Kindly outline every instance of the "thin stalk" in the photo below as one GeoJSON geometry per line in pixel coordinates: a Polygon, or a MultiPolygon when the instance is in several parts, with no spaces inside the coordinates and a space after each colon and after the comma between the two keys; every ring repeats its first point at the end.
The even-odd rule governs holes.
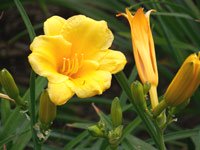
{"type": "Polygon", "coordinates": [[[155,124],[154,122],[158,135],[158,137],[160,150],[166,150],[165,144],[164,141],[164,137],[163,132],[164,132],[159,126],[156,121],[155,124]]]}
{"type": "Polygon", "coordinates": [[[166,109],[168,105],[165,100],[162,100],[153,110],[152,112],[154,117],[156,118],[157,117],[166,109]]]}
{"type": "MultiPolygon", "coordinates": [[[[32,69],[30,79],[30,113],[31,121],[32,137],[34,145],[34,149],[36,150],[40,150],[41,149],[41,145],[39,143],[37,139],[37,134],[35,130],[34,131],[34,126],[36,122],[35,105],[35,83],[36,75],[32,69]]],[[[28,16],[27,16],[26,12],[21,3],[19,0],[14,0],[15,4],[17,7],[18,11],[19,11],[22,18],[25,24],[29,34],[30,41],[34,41],[33,40],[36,35],[34,31],[33,27],[30,21],[28,16]]]]}
{"type": "Polygon", "coordinates": [[[120,72],[116,74],[115,73],[115,77],[123,90],[124,90],[128,97],[130,101],[133,105],[139,116],[140,116],[146,127],[148,132],[153,139],[156,144],[156,145],[160,150],[161,146],[159,139],[158,134],[153,122],[152,121],[149,116],[147,116],[145,112],[139,108],[137,106],[135,103],[134,104],[132,99],[133,99],[129,86],[130,88],[130,86],[126,77],[124,73],[122,71],[120,72]]]}
{"type": "Polygon", "coordinates": [[[157,91],[157,87],[152,85],[149,91],[151,103],[152,109],[153,109],[157,106],[159,102],[158,101],[157,91]]]}

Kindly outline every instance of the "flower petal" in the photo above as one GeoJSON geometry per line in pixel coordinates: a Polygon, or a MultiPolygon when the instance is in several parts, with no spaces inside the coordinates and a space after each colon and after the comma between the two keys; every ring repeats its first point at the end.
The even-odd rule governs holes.
{"type": "Polygon", "coordinates": [[[143,8],[139,8],[133,17],[131,13],[130,13],[128,9],[126,9],[126,17],[128,20],[131,28],[132,42],[133,47],[134,51],[134,56],[136,64],[140,78],[144,84],[147,81],[156,86],[158,85],[158,76],[156,60],[155,52],[154,48],[154,44],[152,35],[150,27],[149,17],[150,13],[154,10],[147,11],[146,16],[143,11],[143,8]]]}
{"type": "Polygon", "coordinates": [[[91,72],[86,75],[76,79],[73,79],[72,82],[73,82],[75,87],[74,90],[74,91],[78,97],[82,98],[93,97],[91,96],[102,94],[102,92],[109,88],[111,84],[111,79],[112,77],[110,73],[106,71],[99,71],[101,70],[97,71],[91,72]]]}
{"type": "Polygon", "coordinates": [[[109,48],[111,45],[113,40],[113,36],[112,32],[108,29],[107,23],[104,21],[96,21],[92,19],[82,15],[76,15],[78,16],[74,16],[66,20],[66,22],[63,28],[62,34],[66,40],[72,43],[72,48],[75,53],[88,53],[86,54],[93,52],[90,50],[100,50],[109,48]]]}
{"type": "Polygon", "coordinates": [[[31,66],[35,72],[41,76],[47,77],[49,74],[57,72],[56,71],[56,63],[54,61],[50,61],[50,59],[47,59],[49,58],[42,55],[39,53],[33,53],[31,54],[30,54],[28,58],[31,65],[31,66]]]}
{"type": "Polygon", "coordinates": [[[56,35],[60,35],[61,32],[65,22],[65,19],[61,17],[57,16],[52,16],[51,18],[47,19],[44,23],[44,29],[45,35],[49,35],[52,36],[56,35]]]}
{"type": "MultiPolygon", "coordinates": [[[[61,66],[62,62],[63,64],[63,58],[67,58],[70,56],[71,50],[71,43],[67,42],[61,35],[59,36],[51,36],[41,35],[43,36],[39,36],[34,39],[30,46],[31,51],[32,49],[32,55],[33,53],[35,57],[35,53],[37,53],[36,56],[40,55],[42,59],[46,58],[45,59],[44,61],[37,61],[39,62],[33,61],[33,63],[36,63],[35,66],[37,65],[39,69],[41,63],[45,63],[46,60],[48,64],[50,61],[51,63],[49,64],[53,64],[58,67],[61,66]]],[[[32,59],[29,60],[31,64],[32,66],[32,59]]],[[[60,68],[56,68],[58,69],[60,68]]]]}
{"type": "Polygon", "coordinates": [[[83,61],[82,67],[79,68],[78,72],[73,75],[72,77],[75,78],[81,78],[79,77],[84,76],[91,72],[93,72],[97,70],[98,70],[99,66],[99,63],[97,61],[91,60],[84,60],[84,63],[83,61]]]}
{"type": "Polygon", "coordinates": [[[65,81],[58,83],[49,82],[48,84],[48,88],[47,90],[49,94],[51,101],[56,105],[62,105],[66,103],[74,94],[74,93],[71,89],[72,84],[70,80],[65,80],[65,81]]]}
{"type": "Polygon", "coordinates": [[[100,67],[99,65],[99,70],[102,70],[110,72],[112,74],[114,74],[122,70],[123,70],[124,67],[126,63],[127,62],[125,57],[123,53],[119,51],[111,50],[107,49],[109,50],[103,50],[98,52],[92,56],[94,60],[95,60],[99,63],[100,67]]]}

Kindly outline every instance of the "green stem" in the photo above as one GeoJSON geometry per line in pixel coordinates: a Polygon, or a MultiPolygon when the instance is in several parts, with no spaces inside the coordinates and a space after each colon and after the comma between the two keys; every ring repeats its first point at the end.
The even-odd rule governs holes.
{"type": "Polygon", "coordinates": [[[36,74],[32,71],[31,70],[30,83],[30,104],[31,124],[32,134],[34,145],[34,147],[36,150],[41,149],[40,146],[40,144],[38,143],[36,131],[35,132],[34,125],[36,124],[35,105],[35,82],[36,74]]]}
{"type": "Polygon", "coordinates": [[[156,128],[158,135],[159,145],[159,149],[162,150],[166,150],[165,143],[164,144],[164,139],[163,130],[159,127],[157,123],[155,123],[156,128]]]}
{"type": "Polygon", "coordinates": [[[148,132],[153,139],[158,148],[162,147],[160,146],[160,142],[157,135],[158,134],[156,129],[155,128],[154,124],[149,116],[147,116],[147,115],[144,111],[137,107],[137,106],[133,101],[132,93],[131,92],[129,83],[124,73],[122,71],[120,72],[116,74],[115,73],[115,77],[123,90],[124,90],[128,97],[130,101],[133,105],[136,111],[143,121],[146,127],[148,132]]]}
{"type": "MultiPolygon", "coordinates": [[[[32,137],[34,145],[34,149],[36,150],[40,150],[41,149],[41,145],[39,143],[37,138],[37,134],[35,130],[34,131],[34,126],[36,122],[35,107],[35,82],[36,74],[32,71],[31,70],[30,85],[30,113],[31,121],[32,137]]],[[[26,12],[21,3],[19,0],[14,0],[15,3],[19,12],[20,12],[20,14],[25,24],[28,31],[30,40],[33,41],[33,40],[36,35],[34,31],[33,27],[30,21],[28,16],[27,16],[26,12]]]]}
{"type": "Polygon", "coordinates": [[[152,112],[154,117],[156,118],[157,117],[166,109],[168,105],[165,100],[162,100],[153,110],[152,112]]]}

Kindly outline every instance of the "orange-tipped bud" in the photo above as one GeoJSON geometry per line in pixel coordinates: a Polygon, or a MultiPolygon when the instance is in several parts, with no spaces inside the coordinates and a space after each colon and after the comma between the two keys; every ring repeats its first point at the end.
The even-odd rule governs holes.
{"type": "Polygon", "coordinates": [[[145,15],[142,8],[141,8],[136,11],[134,17],[128,9],[126,9],[126,14],[120,14],[124,16],[128,19],[130,25],[131,31],[132,40],[133,50],[135,61],[138,71],[140,78],[143,83],[149,82],[152,86],[157,86],[158,84],[158,74],[156,60],[154,45],[154,43],[150,27],[150,18],[149,20],[150,13],[155,10],[152,10],[148,11],[145,15]]]}
{"type": "Polygon", "coordinates": [[[151,83],[151,87],[149,91],[151,100],[152,108],[156,107],[158,103],[157,92],[158,79],[158,75],[156,59],[154,44],[154,43],[150,26],[150,21],[149,16],[150,18],[150,13],[156,10],[151,10],[144,14],[143,9],[144,8],[139,8],[133,16],[130,11],[126,8],[126,15],[125,13],[121,13],[116,16],[123,16],[127,18],[129,22],[131,30],[131,33],[133,50],[135,61],[139,76],[143,84],[147,82],[151,83]]]}
{"type": "Polygon", "coordinates": [[[183,103],[189,99],[198,87],[200,83],[200,51],[197,56],[197,54],[193,54],[188,57],[184,62],[176,75],[169,86],[165,94],[164,93],[164,98],[167,104],[171,106],[176,106],[183,103]]]}

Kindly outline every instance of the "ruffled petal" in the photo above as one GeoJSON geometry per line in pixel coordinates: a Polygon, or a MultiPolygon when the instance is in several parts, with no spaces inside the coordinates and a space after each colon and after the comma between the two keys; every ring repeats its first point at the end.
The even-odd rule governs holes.
{"type": "Polygon", "coordinates": [[[61,17],[57,16],[52,16],[51,18],[47,19],[44,23],[44,31],[45,35],[49,35],[52,36],[56,35],[60,35],[61,32],[65,22],[65,19],[61,17]]]}
{"type": "Polygon", "coordinates": [[[75,86],[74,91],[78,97],[83,98],[91,97],[97,95],[102,94],[105,90],[109,88],[111,84],[111,79],[112,77],[110,73],[105,71],[101,71],[99,70],[97,71],[88,73],[88,74],[79,78],[75,79],[72,80],[75,86]]]}
{"type": "Polygon", "coordinates": [[[65,24],[63,28],[62,34],[66,40],[72,43],[72,48],[75,53],[84,53],[88,55],[95,50],[97,50],[108,49],[111,45],[113,40],[113,36],[112,32],[108,29],[107,23],[104,21],[97,21],[82,15],[76,15],[78,16],[74,16],[66,20],[65,24]]]}
{"type": "MultiPolygon", "coordinates": [[[[45,63],[46,60],[48,64],[50,61],[50,65],[54,64],[55,65],[58,67],[63,65],[61,65],[63,62],[63,58],[67,58],[70,56],[71,52],[71,43],[67,42],[62,36],[49,36],[44,35],[36,37],[30,46],[31,51],[32,49],[32,54],[35,56],[35,53],[37,53],[36,55],[39,56],[37,55],[44,56],[42,57],[46,59],[45,60],[40,62],[41,61],[36,62],[35,60],[34,62],[36,66],[37,64],[39,69],[42,64],[40,63],[45,63]]],[[[31,64],[32,66],[32,59],[29,60],[31,64]]],[[[44,69],[46,70],[47,69],[43,68],[44,69]]],[[[61,69],[59,68],[58,68],[56,69],[61,69]]]]}
{"type": "Polygon", "coordinates": [[[51,61],[51,60],[47,58],[49,57],[44,56],[39,53],[33,53],[29,55],[28,58],[31,65],[31,66],[35,72],[41,76],[48,77],[50,74],[55,73],[56,73],[57,67],[56,63],[55,61],[51,61]]]}
{"type": "Polygon", "coordinates": [[[73,83],[69,80],[65,80],[65,81],[58,83],[49,82],[48,84],[48,88],[47,90],[49,94],[51,101],[56,105],[62,105],[66,103],[74,94],[74,93],[71,88],[73,85],[73,83]]]}
{"type": "Polygon", "coordinates": [[[110,72],[112,74],[114,74],[122,70],[123,70],[124,67],[126,63],[127,62],[125,57],[123,53],[119,51],[109,50],[109,49],[107,50],[103,50],[98,52],[92,56],[92,59],[96,60],[99,64],[99,70],[102,70],[110,72]]]}

